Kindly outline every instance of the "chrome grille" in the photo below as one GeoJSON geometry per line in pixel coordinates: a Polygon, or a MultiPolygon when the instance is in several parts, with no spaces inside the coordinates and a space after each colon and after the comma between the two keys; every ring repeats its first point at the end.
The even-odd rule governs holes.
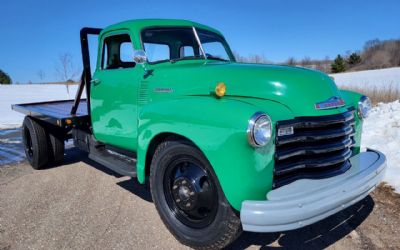
{"type": "Polygon", "coordinates": [[[277,135],[275,140],[276,146],[274,176],[274,188],[282,186],[301,178],[309,178],[313,179],[330,177],[347,171],[350,167],[349,159],[352,155],[352,147],[355,143],[354,138],[355,130],[354,109],[350,109],[346,112],[341,114],[316,117],[299,117],[292,120],[280,121],[277,124],[277,129],[288,130],[287,128],[293,127],[293,134],[289,135],[277,135]]]}

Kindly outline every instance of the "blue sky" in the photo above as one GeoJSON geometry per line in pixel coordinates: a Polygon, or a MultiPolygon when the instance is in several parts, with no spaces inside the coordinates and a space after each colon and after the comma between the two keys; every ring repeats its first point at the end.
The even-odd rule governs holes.
{"type": "Polygon", "coordinates": [[[117,1],[71,0],[67,1],[41,0],[12,0],[1,4],[0,31],[0,68],[10,74],[14,82],[39,81],[38,70],[45,71],[45,81],[56,81],[55,64],[59,55],[67,52],[73,55],[73,63],[76,68],[81,68],[79,36],[79,29],[84,26],[103,27],[123,20],[139,18],[176,18],[193,20],[216,28],[224,34],[232,49],[242,55],[259,54],[274,62],[282,62],[291,56],[300,59],[306,56],[322,59],[326,56],[333,58],[339,53],[361,49],[366,41],[374,38],[385,39],[400,38],[400,0],[362,1],[317,1],[259,0],[234,1],[216,0],[190,1],[167,0],[161,1],[117,1]]]}

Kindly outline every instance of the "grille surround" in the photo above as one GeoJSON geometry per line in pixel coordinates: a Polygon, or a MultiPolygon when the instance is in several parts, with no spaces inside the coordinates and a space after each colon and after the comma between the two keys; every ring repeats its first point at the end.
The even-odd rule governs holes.
{"type": "Polygon", "coordinates": [[[347,171],[351,166],[349,159],[352,155],[352,148],[355,143],[354,137],[355,133],[355,108],[350,108],[346,112],[339,114],[315,117],[298,117],[292,120],[278,121],[276,124],[276,131],[283,128],[293,127],[293,135],[279,135],[276,132],[275,141],[276,150],[275,153],[275,163],[273,188],[277,188],[290,183],[296,180],[305,178],[312,179],[318,179],[325,178],[337,175],[347,171]]]}

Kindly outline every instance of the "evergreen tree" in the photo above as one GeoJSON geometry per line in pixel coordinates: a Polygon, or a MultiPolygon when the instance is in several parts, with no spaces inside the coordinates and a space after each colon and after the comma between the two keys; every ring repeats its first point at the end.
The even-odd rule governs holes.
{"type": "Polygon", "coordinates": [[[3,72],[0,68],[0,84],[12,84],[12,81],[10,77],[7,73],[3,72]]]}
{"type": "Polygon", "coordinates": [[[353,66],[358,64],[361,63],[361,57],[360,55],[356,53],[353,53],[349,56],[348,60],[348,64],[353,66]]]}
{"type": "Polygon", "coordinates": [[[338,55],[335,59],[333,63],[331,65],[332,73],[337,73],[344,72],[346,69],[346,63],[342,56],[338,55]]]}

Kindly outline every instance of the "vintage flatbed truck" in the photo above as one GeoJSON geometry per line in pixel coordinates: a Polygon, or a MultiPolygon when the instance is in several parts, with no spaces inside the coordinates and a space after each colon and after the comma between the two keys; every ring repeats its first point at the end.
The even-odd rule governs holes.
{"type": "Polygon", "coordinates": [[[153,201],[164,224],[179,241],[194,248],[222,248],[235,240],[242,230],[257,232],[274,232],[296,229],[321,220],[351,205],[367,196],[381,181],[386,165],[385,156],[378,151],[369,149],[365,152],[360,152],[361,133],[363,120],[368,114],[371,104],[368,98],[357,93],[338,89],[333,80],[322,72],[296,67],[237,63],[223,35],[215,29],[191,21],[147,19],[122,22],[103,29],[83,28],[81,34],[83,73],[75,100],[12,105],[13,109],[27,115],[23,123],[23,138],[27,159],[34,168],[38,169],[62,161],[64,154],[64,142],[72,138],[76,147],[87,152],[90,158],[123,175],[135,177],[143,184],[149,180],[153,201]],[[98,35],[99,45],[95,71],[92,80],[88,47],[88,35],[98,35]],[[81,98],[84,88],[88,99],[81,98]]]}

